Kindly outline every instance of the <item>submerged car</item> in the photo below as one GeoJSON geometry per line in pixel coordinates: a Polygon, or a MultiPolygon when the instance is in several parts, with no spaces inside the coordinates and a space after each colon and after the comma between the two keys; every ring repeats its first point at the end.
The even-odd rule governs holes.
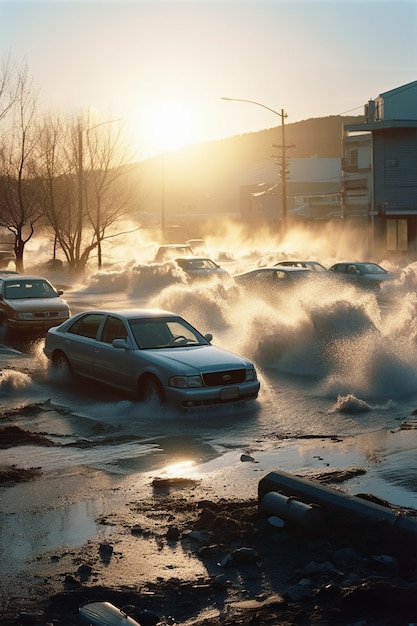
{"type": "Polygon", "coordinates": [[[155,263],[163,263],[169,261],[175,260],[176,257],[183,256],[193,256],[194,252],[189,244],[166,244],[160,246],[157,251],[154,260],[155,263]]]}
{"type": "Polygon", "coordinates": [[[211,345],[212,335],[204,336],[184,319],[174,313],[160,310],[134,309],[116,311],[94,310],[78,313],[59,326],[48,331],[45,341],[44,353],[51,361],[54,368],[65,370],[128,392],[142,400],[156,404],[168,403],[178,408],[185,409],[208,405],[218,405],[253,399],[257,397],[260,386],[253,363],[247,359],[225,350],[211,345]]]}
{"type": "Polygon", "coordinates": [[[330,267],[330,270],[342,278],[358,286],[367,287],[379,287],[382,282],[389,280],[393,280],[396,278],[395,274],[389,272],[376,263],[366,262],[339,262],[330,267]]]}
{"type": "Polygon", "coordinates": [[[292,289],[302,284],[302,281],[310,278],[313,273],[310,269],[304,268],[274,266],[272,267],[264,267],[251,270],[233,276],[234,281],[241,287],[255,291],[265,291],[266,294],[274,294],[276,290],[283,290],[292,289]]]}
{"type": "Polygon", "coordinates": [[[296,267],[309,269],[315,271],[324,272],[328,271],[327,268],[320,263],[316,261],[301,261],[295,260],[293,261],[289,260],[285,260],[279,262],[274,265],[276,266],[291,267],[296,267]]]}
{"type": "Polygon", "coordinates": [[[229,273],[212,260],[205,257],[181,257],[175,259],[176,262],[187,275],[191,279],[204,279],[216,277],[219,278],[224,278],[229,277],[229,273]]]}
{"type": "Polygon", "coordinates": [[[9,250],[0,250],[0,268],[7,268],[11,262],[15,262],[16,258],[13,252],[9,250]]]}
{"type": "Polygon", "coordinates": [[[68,304],[60,297],[64,291],[55,289],[47,279],[41,277],[10,272],[0,272],[0,324],[12,330],[20,329],[27,330],[47,330],[62,323],[70,317],[70,310],[68,304]]]}
{"type": "Polygon", "coordinates": [[[205,239],[191,239],[186,242],[192,249],[194,254],[198,254],[205,255],[207,254],[207,244],[205,239]]]}

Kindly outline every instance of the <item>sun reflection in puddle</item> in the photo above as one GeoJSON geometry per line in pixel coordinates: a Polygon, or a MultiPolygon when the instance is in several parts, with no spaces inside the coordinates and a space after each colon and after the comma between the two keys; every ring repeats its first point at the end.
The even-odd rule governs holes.
{"type": "Polygon", "coordinates": [[[195,462],[191,460],[182,460],[170,464],[164,467],[162,471],[167,477],[174,478],[194,475],[196,470],[195,462]]]}

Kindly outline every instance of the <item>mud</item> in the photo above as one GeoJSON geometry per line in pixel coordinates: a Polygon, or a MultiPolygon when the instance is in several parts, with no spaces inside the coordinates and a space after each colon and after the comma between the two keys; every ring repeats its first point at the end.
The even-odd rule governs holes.
{"type": "MultiPolygon", "coordinates": [[[[73,626],[80,624],[78,610],[83,603],[90,601],[108,601],[120,608],[129,606],[129,614],[143,626],[153,624],[199,626],[341,625],[398,626],[415,623],[417,619],[417,546],[395,550],[395,545],[387,555],[373,528],[364,528],[360,534],[335,528],[313,534],[289,524],[278,526],[259,512],[257,500],[236,501],[205,499],[198,481],[178,478],[174,480],[154,478],[152,499],[136,501],[133,497],[124,509],[99,520],[102,525],[110,524],[114,530],[108,541],[91,541],[79,549],[63,549],[40,556],[23,576],[9,588],[6,581],[2,581],[0,620],[3,626],[26,624],[73,626]],[[149,577],[135,572],[135,561],[145,553],[149,566],[149,577]],[[182,554],[182,566],[168,555],[182,554]],[[151,561],[160,562],[156,573],[152,573],[151,561]]],[[[24,471],[12,466],[0,468],[0,486],[4,488],[17,482],[43,480],[37,468],[24,471]]],[[[1,446],[34,444],[33,435],[11,425],[0,429],[1,446]]],[[[361,472],[361,467],[335,472],[322,472],[310,477],[324,484],[335,481],[340,485],[356,471],[361,472]]],[[[39,435],[36,445],[50,445],[39,435]]],[[[405,514],[417,515],[412,509],[405,514]]]]}

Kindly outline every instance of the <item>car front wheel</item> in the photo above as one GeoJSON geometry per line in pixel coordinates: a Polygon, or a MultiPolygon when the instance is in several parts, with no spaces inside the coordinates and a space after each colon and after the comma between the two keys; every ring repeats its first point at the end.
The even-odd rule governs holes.
{"type": "Polygon", "coordinates": [[[61,352],[58,352],[54,354],[52,361],[55,370],[61,372],[65,373],[63,372],[71,373],[71,366],[68,359],[65,354],[61,352]]]}
{"type": "Polygon", "coordinates": [[[143,387],[142,398],[144,402],[153,406],[161,406],[164,401],[164,397],[161,382],[154,376],[147,376],[143,383],[143,387]]]}

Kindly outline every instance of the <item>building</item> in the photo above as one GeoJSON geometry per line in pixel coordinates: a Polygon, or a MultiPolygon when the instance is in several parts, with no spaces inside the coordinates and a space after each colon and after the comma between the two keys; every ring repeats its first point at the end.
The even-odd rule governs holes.
{"type": "Polygon", "coordinates": [[[342,191],[343,214],[347,225],[360,221],[367,230],[369,246],[371,254],[375,251],[393,256],[415,255],[417,251],[417,81],[410,83],[383,93],[365,105],[365,119],[362,123],[347,124],[343,126],[342,191]]]}
{"type": "MultiPolygon", "coordinates": [[[[340,158],[333,157],[324,158],[314,155],[308,158],[286,158],[286,198],[288,215],[292,225],[299,220],[305,221],[324,220],[341,217],[341,175],[340,158]]],[[[251,177],[246,170],[242,178],[241,191],[241,216],[244,221],[262,220],[266,223],[275,223],[279,225],[282,221],[282,198],[281,165],[270,160],[258,164],[254,170],[255,177],[251,177]]]]}

